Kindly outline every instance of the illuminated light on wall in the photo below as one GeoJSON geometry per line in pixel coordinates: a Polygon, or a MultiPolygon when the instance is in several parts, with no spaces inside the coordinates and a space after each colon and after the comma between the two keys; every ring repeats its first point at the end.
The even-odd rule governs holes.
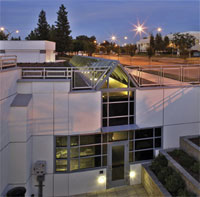
{"type": "Polygon", "coordinates": [[[130,171],[130,175],[129,173],[130,178],[135,178],[136,174],[135,171],[130,171]]]}
{"type": "Polygon", "coordinates": [[[106,181],[106,177],[104,176],[99,176],[98,179],[98,183],[101,184],[105,183],[106,181]]]}

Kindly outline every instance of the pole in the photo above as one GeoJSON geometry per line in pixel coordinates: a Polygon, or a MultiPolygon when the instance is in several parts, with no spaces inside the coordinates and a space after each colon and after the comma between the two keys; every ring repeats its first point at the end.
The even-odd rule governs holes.
{"type": "Polygon", "coordinates": [[[42,197],[43,195],[43,187],[44,175],[39,175],[38,177],[37,175],[38,184],[39,182],[38,189],[38,197],[42,197]]]}

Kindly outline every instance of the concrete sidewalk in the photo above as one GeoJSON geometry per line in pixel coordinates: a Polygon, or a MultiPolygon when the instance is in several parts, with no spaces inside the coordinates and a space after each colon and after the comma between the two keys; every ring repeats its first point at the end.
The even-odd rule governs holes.
{"type": "Polygon", "coordinates": [[[123,186],[109,189],[97,192],[95,192],[83,194],[71,196],[69,197],[148,197],[148,195],[144,188],[141,184],[137,184],[139,185],[125,186],[123,186]]]}

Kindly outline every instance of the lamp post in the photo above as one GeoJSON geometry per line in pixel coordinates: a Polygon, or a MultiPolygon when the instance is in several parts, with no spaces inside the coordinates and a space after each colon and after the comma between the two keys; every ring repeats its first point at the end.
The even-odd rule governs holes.
{"type": "Polygon", "coordinates": [[[7,31],[7,35],[5,36],[9,37],[11,34],[15,33],[18,34],[19,32],[19,30],[11,31],[11,32],[7,29],[3,27],[2,28],[1,26],[0,31],[5,32],[3,31],[7,31]]]}

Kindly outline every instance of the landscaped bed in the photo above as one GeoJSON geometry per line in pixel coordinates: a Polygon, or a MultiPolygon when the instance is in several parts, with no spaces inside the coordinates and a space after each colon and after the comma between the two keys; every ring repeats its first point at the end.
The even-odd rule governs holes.
{"type": "Polygon", "coordinates": [[[198,137],[189,139],[191,141],[195,144],[200,147],[200,137],[198,137]]]}
{"type": "Polygon", "coordinates": [[[172,196],[196,196],[195,194],[190,191],[187,190],[186,187],[185,181],[182,178],[174,169],[169,166],[168,165],[168,160],[163,155],[159,155],[152,163],[152,164],[150,167],[151,171],[152,170],[159,180],[172,196]]]}
{"type": "Polygon", "coordinates": [[[200,182],[200,163],[194,159],[194,158],[190,156],[185,152],[182,150],[175,149],[175,150],[171,151],[173,152],[168,152],[169,155],[177,162],[192,176],[199,182],[200,182]]]}

